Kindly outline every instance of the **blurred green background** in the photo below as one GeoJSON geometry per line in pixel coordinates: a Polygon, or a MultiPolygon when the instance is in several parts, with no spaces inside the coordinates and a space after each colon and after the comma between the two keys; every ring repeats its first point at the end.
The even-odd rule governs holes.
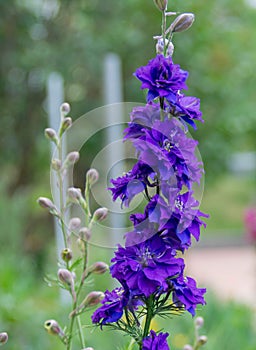
{"type": "MultiPolygon", "coordinates": [[[[49,182],[49,147],[43,132],[47,124],[46,99],[46,81],[52,70],[62,74],[65,84],[65,100],[71,104],[73,119],[103,104],[102,77],[103,56],[112,51],[120,56],[123,68],[124,92],[124,101],[144,102],[144,96],[139,83],[132,74],[138,66],[145,65],[154,54],[154,43],[152,36],[160,33],[160,13],[156,9],[152,0],[104,0],[0,0],[0,103],[1,107],[0,156],[1,175],[0,180],[0,250],[1,254],[0,273],[0,328],[10,333],[10,341],[6,349],[45,349],[50,348],[61,349],[56,340],[47,336],[42,326],[45,319],[58,317],[65,322],[64,310],[60,310],[58,290],[48,288],[43,281],[43,275],[56,269],[55,244],[51,218],[36,205],[36,197],[50,195],[49,182]]],[[[193,136],[200,141],[199,148],[206,168],[206,180],[202,209],[211,214],[204,236],[220,240],[224,235],[232,239],[242,239],[244,234],[243,211],[255,202],[255,172],[231,172],[228,165],[235,152],[255,152],[256,127],[255,98],[256,75],[255,71],[256,53],[256,0],[217,0],[213,1],[197,0],[190,1],[172,0],[169,6],[169,10],[195,13],[197,19],[190,31],[175,35],[174,42],[175,47],[174,60],[191,73],[188,82],[190,94],[200,98],[205,122],[193,136]]],[[[232,303],[224,304],[210,294],[207,306],[201,312],[206,320],[206,331],[210,339],[207,349],[252,350],[256,348],[255,335],[252,324],[252,314],[249,309],[232,303]]],[[[185,317],[169,323],[171,334],[178,332],[181,336],[173,339],[173,349],[182,348],[181,341],[192,327],[192,322],[185,317]]],[[[111,344],[107,348],[105,337],[112,341],[112,334],[98,336],[99,331],[88,329],[88,336],[94,349],[112,349],[111,344]]],[[[77,185],[83,185],[84,171],[89,165],[83,154],[77,169],[77,185]]],[[[105,277],[95,281],[95,287],[105,289],[110,283],[110,279],[105,277]]],[[[98,258],[109,260],[113,252],[96,251],[98,258]]]]}

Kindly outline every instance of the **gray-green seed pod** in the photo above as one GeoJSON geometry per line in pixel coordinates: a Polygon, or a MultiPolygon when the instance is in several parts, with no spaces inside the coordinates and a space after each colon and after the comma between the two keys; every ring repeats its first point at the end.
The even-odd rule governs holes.
{"type": "Polygon", "coordinates": [[[176,18],[167,31],[169,32],[170,31],[174,33],[177,32],[182,32],[190,28],[192,25],[195,19],[195,15],[192,13],[183,13],[176,18]]]}
{"type": "Polygon", "coordinates": [[[157,8],[161,11],[165,11],[167,7],[168,3],[168,0],[154,0],[154,2],[157,8]]]}

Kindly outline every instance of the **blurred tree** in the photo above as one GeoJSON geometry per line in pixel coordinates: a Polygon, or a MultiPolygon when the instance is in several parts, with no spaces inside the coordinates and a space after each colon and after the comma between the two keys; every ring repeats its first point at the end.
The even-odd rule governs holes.
{"type": "MultiPolygon", "coordinates": [[[[123,62],[125,87],[125,101],[143,101],[142,95],[139,91],[139,84],[131,74],[139,65],[144,64],[154,55],[154,43],[151,37],[160,32],[159,20],[161,15],[151,0],[102,1],[80,0],[75,1],[61,0],[11,0],[0,2],[1,17],[0,22],[1,57],[0,100],[2,108],[1,143],[2,152],[0,162],[2,166],[7,162],[15,163],[17,172],[11,188],[37,181],[46,167],[47,153],[46,144],[43,140],[42,129],[46,125],[45,100],[45,83],[49,72],[56,70],[63,75],[66,86],[66,98],[72,105],[72,114],[78,116],[102,104],[102,70],[102,58],[106,52],[113,51],[119,54],[123,62]]],[[[204,116],[208,124],[198,132],[200,139],[200,149],[209,174],[215,176],[224,171],[227,158],[231,151],[244,149],[251,150],[254,146],[255,131],[254,90],[256,76],[253,70],[256,54],[255,46],[256,42],[255,22],[256,12],[252,1],[217,0],[211,3],[200,0],[183,2],[177,0],[170,2],[170,8],[179,11],[190,11],[196,13],[196,22],[188,32],[175,35],[174,42],[176,49],[173,59],[190,72],[189,85],[191,93],[201,98],[204,116]]]]}

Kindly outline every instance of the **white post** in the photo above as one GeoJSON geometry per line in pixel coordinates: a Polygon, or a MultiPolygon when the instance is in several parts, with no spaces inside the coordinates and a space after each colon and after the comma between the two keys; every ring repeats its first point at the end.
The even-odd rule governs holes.
{"type": "MultiPolygon", "coordinates": [[[[121,61],[118,55],[110,53],[105,56],[104,63],[104,103],[107,105],[123,102],[123,91],[121,67],[121,61]]],[[[124,122],[122,104],[108,108],[106,117],[110,125],[114,127],[108,127],[106,135],[106,144],[109,145],[115,140],[121,140],[123,133],[123,125],[116,125],[116,114],[118,113],[120,124],[124,122]]],[[[123,160],[125,157],[125,150],[122,142],[118,142],[118,147],[112,147],[110,152],[107,153],[107,161],[110,178],[114,178],[121,175],[124,172],[122,162],[115,164],[118,160],[123,160]]],[[[124,220],[122,215],[115,213],[111,213],[110,216],[111,227],[115,229],[124,227],[124,220]]],[[[113,235],[111,239],[114,243],[113,235]]]]}
{"type": "MultiPolygon", "coordinates": [[[[60,123],[60,107],[64,100],[64,96],[63,79],[61,75],[56,72],[52,72],[49,76],[47,82],[47,101],[48,119],[49,127],[54,129],[54,130],[58,131],[60,123]]],[[[54,226],[56,243],[57,255],[60,259],[61,252],[64,247],[63,242],[63,235],[57,218],[54,218],[54,226]]],[[[56,172],[52,171],[51,173],[52,189],[52,195],[55,203],[58,208],[60,207],[60,201],[59,192],[57,184],[57,176],[56,172]]],[[[63,152],[62,157],[65,158],[66,152],[66,139],[65,134],[62,137],[62,148],[63,152]]],[[[51,160],[55,151],[56,153],[56,146],[51,142],[51,160]]],[[[67,295],[63,293],[63,290],[61,290],[61,299],[63,302],[67,302],[67,295]]],[[[63,191],[64,197],[67,189],[67,179],[63,185],[64,190],[63,191]]]]}

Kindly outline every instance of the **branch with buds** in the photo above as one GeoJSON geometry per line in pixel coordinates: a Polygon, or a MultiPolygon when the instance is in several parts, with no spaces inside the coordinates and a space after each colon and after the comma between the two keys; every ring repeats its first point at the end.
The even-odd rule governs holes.
{"type": "Polygon", "coordinates": [[[74,334],[78,334],[82,349],[93,349],[91,348],[86,348],[80,317],[86,310],[98,304],[104,296],[104,293],[97,291],[93,291],[88,294],[84,294],[84,285],[87,278],[92,274],[102,274],[108,271],[108,265],[103,262],[96,262],[88,267],[88,243],[91,237],[93,226],[107,217],[108,210],[105,208],[99,208],[92,214],[89,201],[91,188],[98,180],[99,175],[96,169],[89,169],[86,174],[86,181],[84,194],[80,188],[71,187],[65,192],[64,182],[67,178],[68,170],[74,166],[79,160],[79,153],[76,151],[69,152],[64,158],[62,149],[63,145],[63,135],[72,125],[72,119],[66,116],[70,113],[70,108],[69,104],[63,103],[60,109],[60,125],[58,131],[49,128],[45,129],[45,137],[55,144],[57,149],[57,156],[51,160],[51,164],[52,170],[57,174],[57,185],[59,196],[59,204],[48,198],[44,197],[38,198],[38,204],[45,209],[58,220],[61,228],[63,239],[63,248],[60,255],[60,267],[57,272],[57,276],[53,278],[47,277],[46,279],[49,283],[58,285],[59,287],[68,291],[71,297],[72,303],[72,309],[69,313],[69,324],[62,329],[56,320],[49,320],[45,322],[44,327],[49,334],[56,335],[65,346],[66,350],[72,350],[72,341],[74,334]],[[74,204],[79,205],[84,213],[84,227],[81,219],[77,217],[72,217],[66,225],[66,213],[68,208],[74,204]],[[79,251],[79,256],[75,256],[72,250],[74,239],[79,251]]]}

